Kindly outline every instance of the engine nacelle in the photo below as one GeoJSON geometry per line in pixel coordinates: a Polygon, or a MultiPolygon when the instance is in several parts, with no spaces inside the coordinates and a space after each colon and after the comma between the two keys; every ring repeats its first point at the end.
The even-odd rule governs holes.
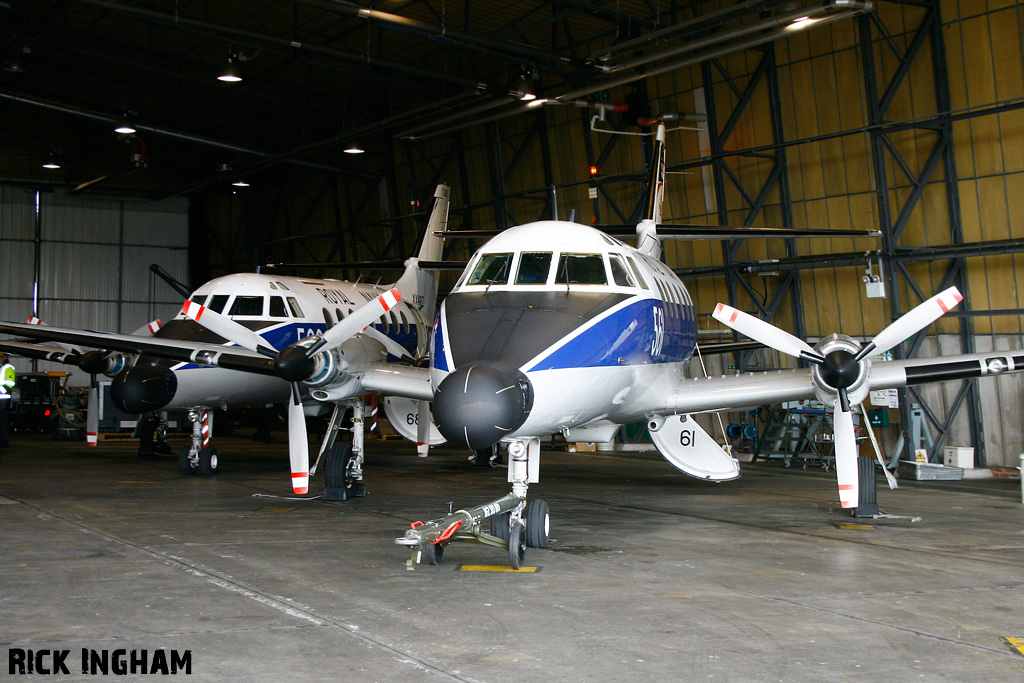
{"type": "Polygon", "coordinates": [[[128,364],[128,358],[120,352],[110,352],[99,350],[83,353],[78,364],[83,371],[93,375],[102,374],[112,378],[124,371],[128,364]]]}

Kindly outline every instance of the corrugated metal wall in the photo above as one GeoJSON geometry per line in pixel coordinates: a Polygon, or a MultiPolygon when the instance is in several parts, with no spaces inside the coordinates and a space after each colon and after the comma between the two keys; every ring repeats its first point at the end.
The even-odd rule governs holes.
{"type": "MultiPolygon", "coordinates": [[[[23,323],[33,312],[52,326],[130,333],[154,319],[169,320],[180,308],[181,296],[149,271],[150,264],[157,263],[179,281],[188,282],[188,201],[180,198],[148,203],[74,197],[59,193],[39,193],[23,188],[0,187],[0,268],[0,319],[23,323]],[[38,294],[33,296],[38,253],[38,294]]],[[[88,376],[68,366],[39,362],[38,369],[72,371],[71,385],[88,385],[88,376]]],[[[16,368],[22,372],[32,369],[30,361],[15,359],[16,368]]]]}

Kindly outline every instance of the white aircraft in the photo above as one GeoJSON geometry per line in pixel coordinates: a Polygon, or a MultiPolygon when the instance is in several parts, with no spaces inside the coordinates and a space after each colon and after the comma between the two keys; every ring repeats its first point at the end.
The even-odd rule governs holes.
{"type": "MultiPolygon", "coordinates": [[[[81,354],[48,346],[14,341],[0,341],[0,347],[25,355],[77,365],[88,372],[112,377],[111,398],[127,414],[187,409],[193,424],[193,442],[178,455],[182,472],[212,474],[218,467],[218,451],[210,445],[212,408],[289,402],[289,446],[293,489],[298,495],[308,492],[309,461],[303,402],[316,414],[326,404],[335,406],[319,455],[325,457],[328,487],[341,488],[340,497],[366,494],[362,483],[364,395],[378,392],[394,397],[384,405],[403,435],[420,441],[421,454],[427,442],[444,442],[425,433],[430,420],[423,420],[424,428],[408,427],[405,412],[419,417],[420,407],[406,399],[430,399],[429,369],[410,364],[425,355],[436,304],[437,276],[420,268],[420,263],[440,260],[448,211],[449,187],[441,185],[435,193],[435,202],[418,257],[407,260],[404,274],[394,285],[384,286],[327,279],[258,274],[236,274],[217,278],[198,288],[185,303],[180,314],[150,336],[112,334],[11,323],[0,323],[0,331],[40,340],[100,349],[81,354]],[[353,446],[334,443],[347,408],[353,410],[353,446]]],[[[87,430],[95,445],[95,421],[87,430]]]]}
{"type": "Polygon", "coordinates": [[[811,398],[833,407],[839,499],[845,508],[858,505],[858,469],[852,410],[872,390],[1024,370],[1024,355],[999,352],[875,363],[871,360],[926,327],[962,299],[954,287],[934,296],[890,325],[866,345],[840,334],[826,337],[813,346],[744,312],[719,303],[714,318],[773,349],[806,360],[811,367],[767,373],[687,380],[683,372],[697,345],[697,317],[687,288],[661,260],[660,210],[664,167],[664,127],[658,126],[645,220],[636,225],[637,248],[596,229],[565,221],[541,221],[507,229],[480,247],[440,308],[431,347],[432,412],[437,429],[452,443],[478,450],[499,443],[507,445],[511,494],[489,504],[411,528],[397,543],[412,547],[436,565],[447,542],[471,536],[496,545],[493,535],[507,540],[511,566],[521,564],[524,545],[543,547],[547,543],[548,507],[542,500],[527,500],[528,484],[538,482],[541,438],[560,433],[569,441],[608,442],[623,423],[646,422],[655,446],[672,465],[697,478],[722,482],[740,476],[739,464],[690,417],[694,414],[811,398]],[[482,520],[497,516],[490,535],[478,531],[482,520]]]}

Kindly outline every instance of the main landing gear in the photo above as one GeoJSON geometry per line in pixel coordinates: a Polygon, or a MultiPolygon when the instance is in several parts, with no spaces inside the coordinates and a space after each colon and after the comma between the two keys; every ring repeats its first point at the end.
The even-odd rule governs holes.
{"type": "Polygon", "coordinates": [[[362,399],[337,403],[326,429],[318,458],[310,470],[310,476],[314,474],[321,459],[323,459],[325,472],[325,484],[321,497],[323,501],[343,501],[356,497],[365,497],[367,493],[363,477],[365,418],[365,405],[362,399]],[[343,428],[342,424],[346,413],[350,408],[352,412],[352,445],[337,441],[338,434],[343,428]]]}
{"type": "Polygon", "coordinates": [[[425,522],[415,522],[396,543],[412,549],[412,556],[408,563],[410,567],[425,559],[428,564],[437,565],[441,563],[446,545],[454,541],[472,541],[507,549],[510,568],[517,570],[523,566],[526,547],[545,548],[548,543],[550,520],[548,504],[542,500],[526,500],[528,484],[538,482],[540,441],[538,437],[512,441],[508,448],[509,481],[514,485],[511,493],[485,505],[456,511],[442,518],[425,522]],[[483,531],[484,522],[489,520],[489,533],[483,531]]]}
{"type": "Polygon", "coordinates": [[[179,468],[182,474],[189,475],[197,472],[210,477],[218,472],[218,453],[217,449],[209,445],[212,436],[213,416],[211,411],[200,408],[195,408],[188,411],[188,417],[192,424],[191,444],[180,451],[178,456],[179,468]]]}

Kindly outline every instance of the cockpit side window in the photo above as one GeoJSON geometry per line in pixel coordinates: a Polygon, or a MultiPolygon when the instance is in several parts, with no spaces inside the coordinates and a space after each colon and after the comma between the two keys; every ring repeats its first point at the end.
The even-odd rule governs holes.
{"type": "Polygon", "coordinates": [[[607,285],[607,278],[602,254],[578,254],[564,253],[560,256],[556,274],[555,284],[607,285]]]}
{"type": "Polygon", "coordinates": [[[626,287],[634,287],[636,286],[625,264],[620,256],[613,254],[609,254],[609,261],[613,280],[615,285],[626,287]]]}
{"type": "Polygon", "coordinates": [[[466,285],[495,284],[507,284],[512,253],[498,253],[496,254],[483,254],[466,285]]]}
{"type": "Polygon", "coordinates": [[[288,315],[283,298],[279,296],[270,296],[269,316],[281,318],[288,317],[288,315]]]}
{"type": "Polygon", "coordinates": [[[294,297],[288,297],[287,299],[289,307],[293,317],[299,318],[303,318],[305,317],[301,308],[296,298],[294,297]]]}
{"type": "Polygon", "coordinates": [[[209,303],[210,304],[206,307],[218,313],[222,312],[229,298],[229,295],[212,295],[209,303]]]}
{"type": "Polygon", "coordinates": [[[631,268],[639,283],[641,288],[645,289],[649,289],[648,285],[641,274],[639,269],[637,265],[632,258],[627,256],[627,260],[631,268]]]}
{"type": "Polygon", "coordinates": [[[189,300],[201,306],[204,305],[208,295],[193,295],[189,300]]]}
{"type": "Polygon", "coordinates": [[[263,314],[263,296],[236,296],[228,315],[251,316],[259,316],[263,314]]]}
{"type": "Polygon", "coordinates": [[[515,284],[546,284],[552,258],[552,252],[524,252],[520,255],[518,270],[516,275],[515,284]]]}

